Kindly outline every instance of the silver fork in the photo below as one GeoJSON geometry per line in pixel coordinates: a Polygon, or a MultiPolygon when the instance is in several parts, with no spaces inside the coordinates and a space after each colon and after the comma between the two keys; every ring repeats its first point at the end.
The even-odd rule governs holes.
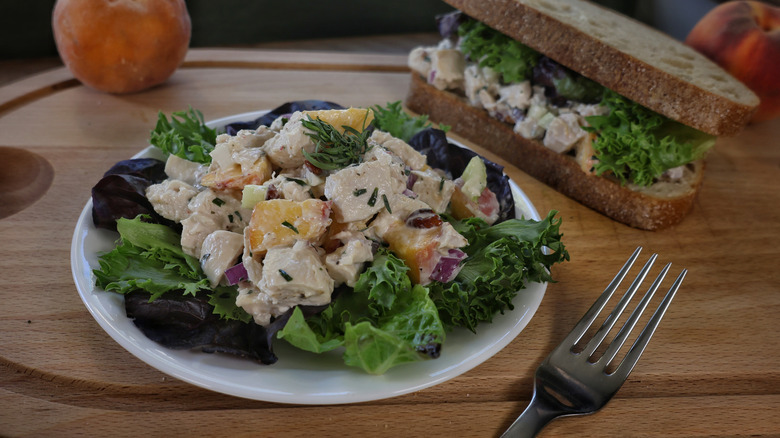
{"type": "Polygon", "coordinates": [[[576,351],[575,347],[584,336],[628,272],[643,248],[638,247],[605,290],[563,341],[542,363],[536,371],[533,397],[527,408],[501,437],[517,437],[534,436],[553,419],[562,416],[591,414],[604,407],[622,385],[636,364],[679,288],[687,272],[683,269],[655,312],[622,360],[613,370],[610,364],[624,344],[669,270],[671,263],[665,266],[620,330],[606,348],[602,356],[593,363],[590,359],[605,339],[644,280],[657,257],[657,253],[651,256],[620,301],[582,351],[576,351]]]}

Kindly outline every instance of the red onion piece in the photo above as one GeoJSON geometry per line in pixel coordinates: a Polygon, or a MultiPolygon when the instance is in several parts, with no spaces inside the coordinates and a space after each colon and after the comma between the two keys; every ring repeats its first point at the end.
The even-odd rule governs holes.
{"type": "Polygon", "coordinates": [[[408,190],[412,190],[418,178],[417,174],[411,173],[410,173],[407,178],[406,187],[408,190]]]}
{"type": "Polygon", "coordinates": [[[432,280],[446,283],[452,281],[457,275],[462,267],[460,262],[466,258],[466,253],[458,249],[450,249],[447,256],[442,256],[433,271],[430,277],[432,280]]]}
{"type": "Polygon", "coordinates": [[[238,264],[230,268],[225,271],[225,275],[228,281],[229,285],[234,285],[248,278],[248,274],[242,262],[238,264]]]}
{"type": "Polygon", "coordinates": [[[408,189],[406,189],[401,193],[404,195],[410,198],[415,199],[419,196],[414,192],[408,189]]]}

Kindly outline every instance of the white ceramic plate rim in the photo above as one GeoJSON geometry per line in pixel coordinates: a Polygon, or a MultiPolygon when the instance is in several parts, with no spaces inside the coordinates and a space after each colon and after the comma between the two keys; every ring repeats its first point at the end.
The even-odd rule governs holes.
{"type": "MultiPolygon", "coordinates": [[[[249,399],[292,404],[334,404],[353,403],[383,399],[417,391],[439,384],[462,374],[487,360],[515,339],[526,326],[536,311],[546,291],[547,283],[532,283],[513,300],[514,310],[495,316],[493,323],[480,325],[476,335],[464,329],[448,333],[439,359],[398,365],[379,377],[342,364],[339,352],[321,355],[300,351],[281,341],[275,342],[274,349],[280,360],[269,366],[227,355],[167,349],[146,338],[124,313],[122,296],[96,288],[92,270],[98,267],[97,254],[111,250],[118,234],[95,228],[91,218],[92,202],[90,198],[84,207],[74,230],[71,249],[72,274],[82,301],[101,328],[127,351],[154,368],[178,379],[209,390],[249,399]]],[[[518,217],[540,220],[538,212],[522,190],[510,180],[518,217]]],[[[259,111],[231,116],[209,122],[209,126],[222,126],[232,122],[254,120],[267,111],[259,111]]],[[[133,157],[161,157],[158,150],[151,146],[133,157]]]]}

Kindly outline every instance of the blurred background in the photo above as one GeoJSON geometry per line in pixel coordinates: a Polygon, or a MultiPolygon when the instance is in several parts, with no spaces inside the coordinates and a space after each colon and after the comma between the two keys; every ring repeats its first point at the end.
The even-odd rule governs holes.
{"type": "MultiPolygon", "coordinates": [[[[387,53],[406,53],[411,48],[426,41],[436,41],[434,16],[452,9],[440,0],[397,0],[389,1],[367,0],[302,1],[256,0],[186,0],[192,21],[191,47],[248,47],[290,49],[371,51],[387,53]]],[[[30,0],[26,1],[0,0],[0,84],[43,69],[60,65],[51,29],[51,15],[55,0],[30,0]]],[[[716,0],[601,0],[600,3],[646,23],[682,40],[702,15],[720,2],[716,0]]]]}
{"type": "MultiPolygon", "coordinates": [[[[359,0],[312,1],[226,0],[186,0],[192,21],[192,47],[236,46],[317,39],[427,32],[435,31],[433,16],[452,9],[441,0],[397,0],[391,1],[359,0]]],[[[36,0],[26,1],[0,0],[0,59],[57,56],[51,29],[51,15],[55,0],[36,0]]],[[[701,15],[718,2],[711,0],[645,0],[641,1],[616,0],[598,2],[667,31],[682,40],[701,15]]]]}

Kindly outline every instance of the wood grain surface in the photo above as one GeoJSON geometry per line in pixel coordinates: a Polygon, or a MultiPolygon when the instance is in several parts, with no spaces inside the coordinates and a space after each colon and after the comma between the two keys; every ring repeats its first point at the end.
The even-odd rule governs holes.
{"type": "MultiPolygon", "coordinates": [[[[299,406],[241,399],[202,389],[169,377],[135,358],[105,334],[81,302],[71,275],[70,250],[73,229],[92,187],[111,165],[144,149],[158,113],[198,107],[208,120],[276,106],[295,99],[324,99],[355,107],[402,100],[409,82],[405,56],[259,50],[191,50],[186,62],[165,85],[141,93],[121,96],[103,94],[81,86],[61,67],[0,87],[0,147],[2,164],[0,218],[0,294],[0,435],[5,436],[302,436],[409,436],[488,437],[500,435],[529,402],[534,369],[582,315],[636,246],[645,246],[645,257],[657,251],[660,263],[673,262],[672,275],[687,267],[689,275],[636,369],[608,407],[595,415],[556,420],[541,436],[780,436],[780,424],[774,416],[780,410],[779,323],[780,303],[780,120],[750,126],[736,137],[720,139],[707,161],[704,187],[691,215],[674,228],[652,233],[626,227],[572,201],[509,166],[506,172],[520,185],[542,215],[552,209],[558,210],[571,261],[557,267],[542,304],[529,325],[513,342],[485,363],[454,379],[414,393],[374,402],[333,406],[299,406]],[[36,188],[34,195],[14,196],[24,186],[36,188]]],[[[472,145],[492,160],[506,164],[501,158],[472,145]]]]}

